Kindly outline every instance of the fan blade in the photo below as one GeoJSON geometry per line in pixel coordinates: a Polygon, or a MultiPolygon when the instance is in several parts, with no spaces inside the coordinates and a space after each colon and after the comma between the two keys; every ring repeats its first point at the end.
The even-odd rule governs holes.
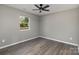
{"type": "Polygon", "coordinates": [[[38,9],[32,9],[35,11],[36,10],[40,10],[38,9]]]}
{"type": "Polygon", "coordinates": [[[50,11],[45,9],[44,9],[44,11],[50,11]]]}
{"type": "Polygon", "coordinates": [[[50,6],[48,5],[47,5],[42,8],[48,8],[50,6]]]}
{"type": "Polygon", "coordinates": [[[34,5],[38,8],[41,8],[37,5],[34,5]]]}

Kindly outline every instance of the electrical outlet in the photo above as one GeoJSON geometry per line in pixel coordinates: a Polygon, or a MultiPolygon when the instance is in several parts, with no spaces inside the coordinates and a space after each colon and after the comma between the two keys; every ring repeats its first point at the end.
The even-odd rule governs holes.
{"type": "Polygon", "coordinates": [[[2,40],[2,43],[6,42],[4,41],[6,40],[2,40]]]}
{"type": "Polygon", "coordinates": [[[72,37],[68,38],[71,40],[72,40],[72,37]]]}

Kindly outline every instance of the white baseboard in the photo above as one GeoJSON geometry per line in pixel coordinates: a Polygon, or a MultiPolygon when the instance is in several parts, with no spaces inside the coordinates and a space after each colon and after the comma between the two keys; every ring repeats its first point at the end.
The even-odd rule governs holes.
{"type": "MultiPolygon", "coordinates": [[[[31,38],[21,41],[11,44],[0,47],[0,49],[6,48],[17,44],[25,42],[39,37],[47,39],[60,42],[63,43],[71,45],[78,46],[78,44],[67,42],[66,42],[59,40],[47,37],[42,36],[38,36],[38,37],[35,37],[31,38]]],[[[79,51],[79,48],[78,49],[79,51]]]]}
{"type": "Polygon", "coordinates": [[[33,39],[37,38],[39,37],[35,37],[31,38],[21,41],[11,44],[0,47],[0,49],[6,48],[14,45],[22,43],[33,39]]]}
{"type": "Polygon", "coordinates": [[[67,44],[75,46],[78,46],[78,44],[67,42],[59,40],[53,38],[41,36],[39,37],[43,38],[55,41],[67,44]]]}

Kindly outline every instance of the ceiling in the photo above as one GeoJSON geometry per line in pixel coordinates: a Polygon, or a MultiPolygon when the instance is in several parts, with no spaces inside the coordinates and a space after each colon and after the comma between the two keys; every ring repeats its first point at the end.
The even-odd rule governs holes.
{"type": "Polygon", "coordinates": [[[34,11],[31,9],[35,9],[37,8],[33,5],[35,4],[5,4],[8,6],[19,9],[26,12],[31,13],[35,15],[38,15],[39,16],[48,14],[62,11],[71,9],[76,8],[79,6],[79,5],[75,4],[48,4],[51,6],[47,9],[51,10],[48,12],[43,11],[42,13],[39,13],[39,11],[34,11]]]}

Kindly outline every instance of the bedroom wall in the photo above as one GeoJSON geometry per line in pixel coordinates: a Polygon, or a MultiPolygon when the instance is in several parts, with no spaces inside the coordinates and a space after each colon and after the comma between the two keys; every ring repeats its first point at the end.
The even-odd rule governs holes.
{"type": "Polygon", "coordinates": [[[78,29],[77,25],[78,26],[77,20],[78,22],[79,18],[79,9],[77,8],[75,9],[73,9],[64,11],[51,14],[43,16],[40,18],[40,36],[47,37],[48,38],[52,38],[56,40],[63,41],[65,42],[78,44],[79,42],[78,43],[79,40],[77,36],[78,29]]]}
{"type": "Polygon", "coordinates": [[[25,12],[21,11],[20,10],[9,7],[2,5],[0,5],[0,47],[15,43],[20,41],[27,40],[27,39],[37,37],[39,34],[39,17],[25,12]],[[20,31],[19,28],[19,16],[25,16],[30,18],[30,30],[24,31],[20,31]],[[2,44],[2,40],[5,40],[4,44],[3,42],[2,44]]]}
{"type": "Polygon", "coordinates": [[[38,17],[38,16],[30,14],[20,10],[13,8],[2,5],[0,5],[0,47],[1,47],[11,44],[21,41],[26,40],[30,38],[41,36],[51,38],[58,40],[67,42],[72,43],[79,44],[79,41],[77,33],[78,33],[78,25],[79,13],[79,9],[66,10],[66,11],[59,12],[47,15],[38,17]],[[25,16],[30,17],[30,30],[26,31],[20,31],[19,28],[19,16],[25,16]],[[4,44],[3,42],[2,44],[2,40],[5,40],[4,44]],[[72,40],[69,39],[72,37],[72,40]]]}

